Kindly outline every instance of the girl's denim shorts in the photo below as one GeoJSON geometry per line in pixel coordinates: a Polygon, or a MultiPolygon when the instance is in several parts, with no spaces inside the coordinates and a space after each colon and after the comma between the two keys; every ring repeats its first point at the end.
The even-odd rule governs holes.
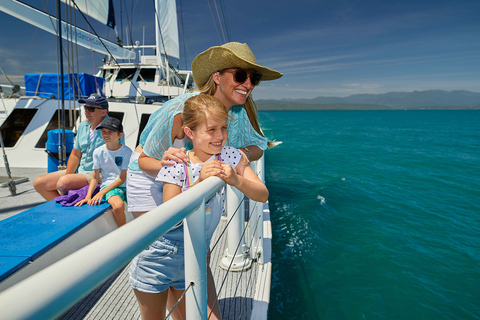
{"type": "Polygon", "coordinates": [[[133,288],[146,293],[157,293],[165,291],[171,286],[175,289],[180,290],[185,290],[184,252],[184,246],[183,241],[173,240],[164,237],[160,237],[146,249],[134,258],[130,266],[129,273],[130,277],[129,282],[133,288]]]}

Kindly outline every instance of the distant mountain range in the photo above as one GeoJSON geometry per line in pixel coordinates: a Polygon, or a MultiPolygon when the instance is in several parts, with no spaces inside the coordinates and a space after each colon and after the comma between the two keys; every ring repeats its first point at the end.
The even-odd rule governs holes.
{"type": "Polygon", "coordinates": [[[392,92],[381,94],[358,94],[345,97],[320,97],[309,99],[255,100],[256,104],[259,110],[403,110],[407,109],[412,110],[430,109],[428,110],[443,109],[480,109],[480,93],[461,90],[450,91],[436,90],[429,90],[425,91],[403,92],[392,92]]]}

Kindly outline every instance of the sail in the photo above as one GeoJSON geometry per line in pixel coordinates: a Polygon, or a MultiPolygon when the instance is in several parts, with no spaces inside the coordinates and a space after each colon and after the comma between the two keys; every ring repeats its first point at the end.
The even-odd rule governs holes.
{"type": "Polygon", "coordinates": [[[86,15],[114,29],[115,27],[115,20],[113,4],[113,0],[81,0],[77,1],[67,0],[60,0],[68,5],[80,10],[86,15]]]}
{"type": "MultiPolygon", "coordinates": [[[[114,43],[91,34],[86,31],[66,23],[62,21],[62,37],[70,41],[76,41],[77,44],[100,53],[107,55],[111,55],[117,58],[124,59],[135,59],[135,52],[123,48],[114,43]]],[[[30,24],[56,35],[57,19],[47,14],[18,1],[14,0],[8,1],[0,1],[0,10],[30,24]]]]}
{"type": "Polygon", "coordinates": [[[156,23],[156,41],[159,53],[164,54],[170,57],[179,58],[179,41],[177,20],[176,5],[175,0],[159,0],[157,3],[157,8],[158,19],[155,19],[156,23]],[[160,27],[159,29],[158,23],[160,23],[160,27]]]}

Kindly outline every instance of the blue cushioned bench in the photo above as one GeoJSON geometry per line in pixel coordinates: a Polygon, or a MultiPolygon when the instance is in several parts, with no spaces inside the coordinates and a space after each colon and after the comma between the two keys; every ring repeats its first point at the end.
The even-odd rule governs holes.
{"type": "Polygon", "coordinates": [[[109,204],[105,202],[96,206],[91,206],[85,205],[81,207],[63,207],[54,201],[50,201],[30,209],[9,218],[0,221],[0,282],[53,247],[101,215],[110,208],[109,204]]]}

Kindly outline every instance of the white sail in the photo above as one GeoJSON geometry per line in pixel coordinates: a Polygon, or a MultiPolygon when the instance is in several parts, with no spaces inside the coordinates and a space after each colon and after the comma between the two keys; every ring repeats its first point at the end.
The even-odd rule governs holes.
{"type": "MultiPolygon", "coordinates": [[[[136,57],[134,52],[121,47],[116,44],[105,39],[101,39],[81,29],[62,21],[62,38],[72,41],[76,41],[77,44],[100,53],[113,56],[120,59],[133,59],[136,57]]],[[[57,33],[57,19],[43,12],[15,0],[11,0],[9,1],[0,1],[0,10],[30,24],[56,35],[57,33]]]]}
{"type": "Polygon", "coordinates": [[[156,16],[156,32],[157,54],[165,54],[170,57],[179,58],[179,41],[177,20],[176,5],[175,0],[158,0],[156,7],[158,18],[156,16]],[[160,22],[160,27],[159,29],[158,22],[160,22]]]}
{"type": "Polygon", "coordinates": [[[114,13],[113,4],[112,0],[85,0],[75,1],[75,4],[73,4],[72,0],[60,0],[63,2],[72,7],[81,11],[85,14],[94,19],[112,28],[115,28],[115,18],[114,13]]]}

